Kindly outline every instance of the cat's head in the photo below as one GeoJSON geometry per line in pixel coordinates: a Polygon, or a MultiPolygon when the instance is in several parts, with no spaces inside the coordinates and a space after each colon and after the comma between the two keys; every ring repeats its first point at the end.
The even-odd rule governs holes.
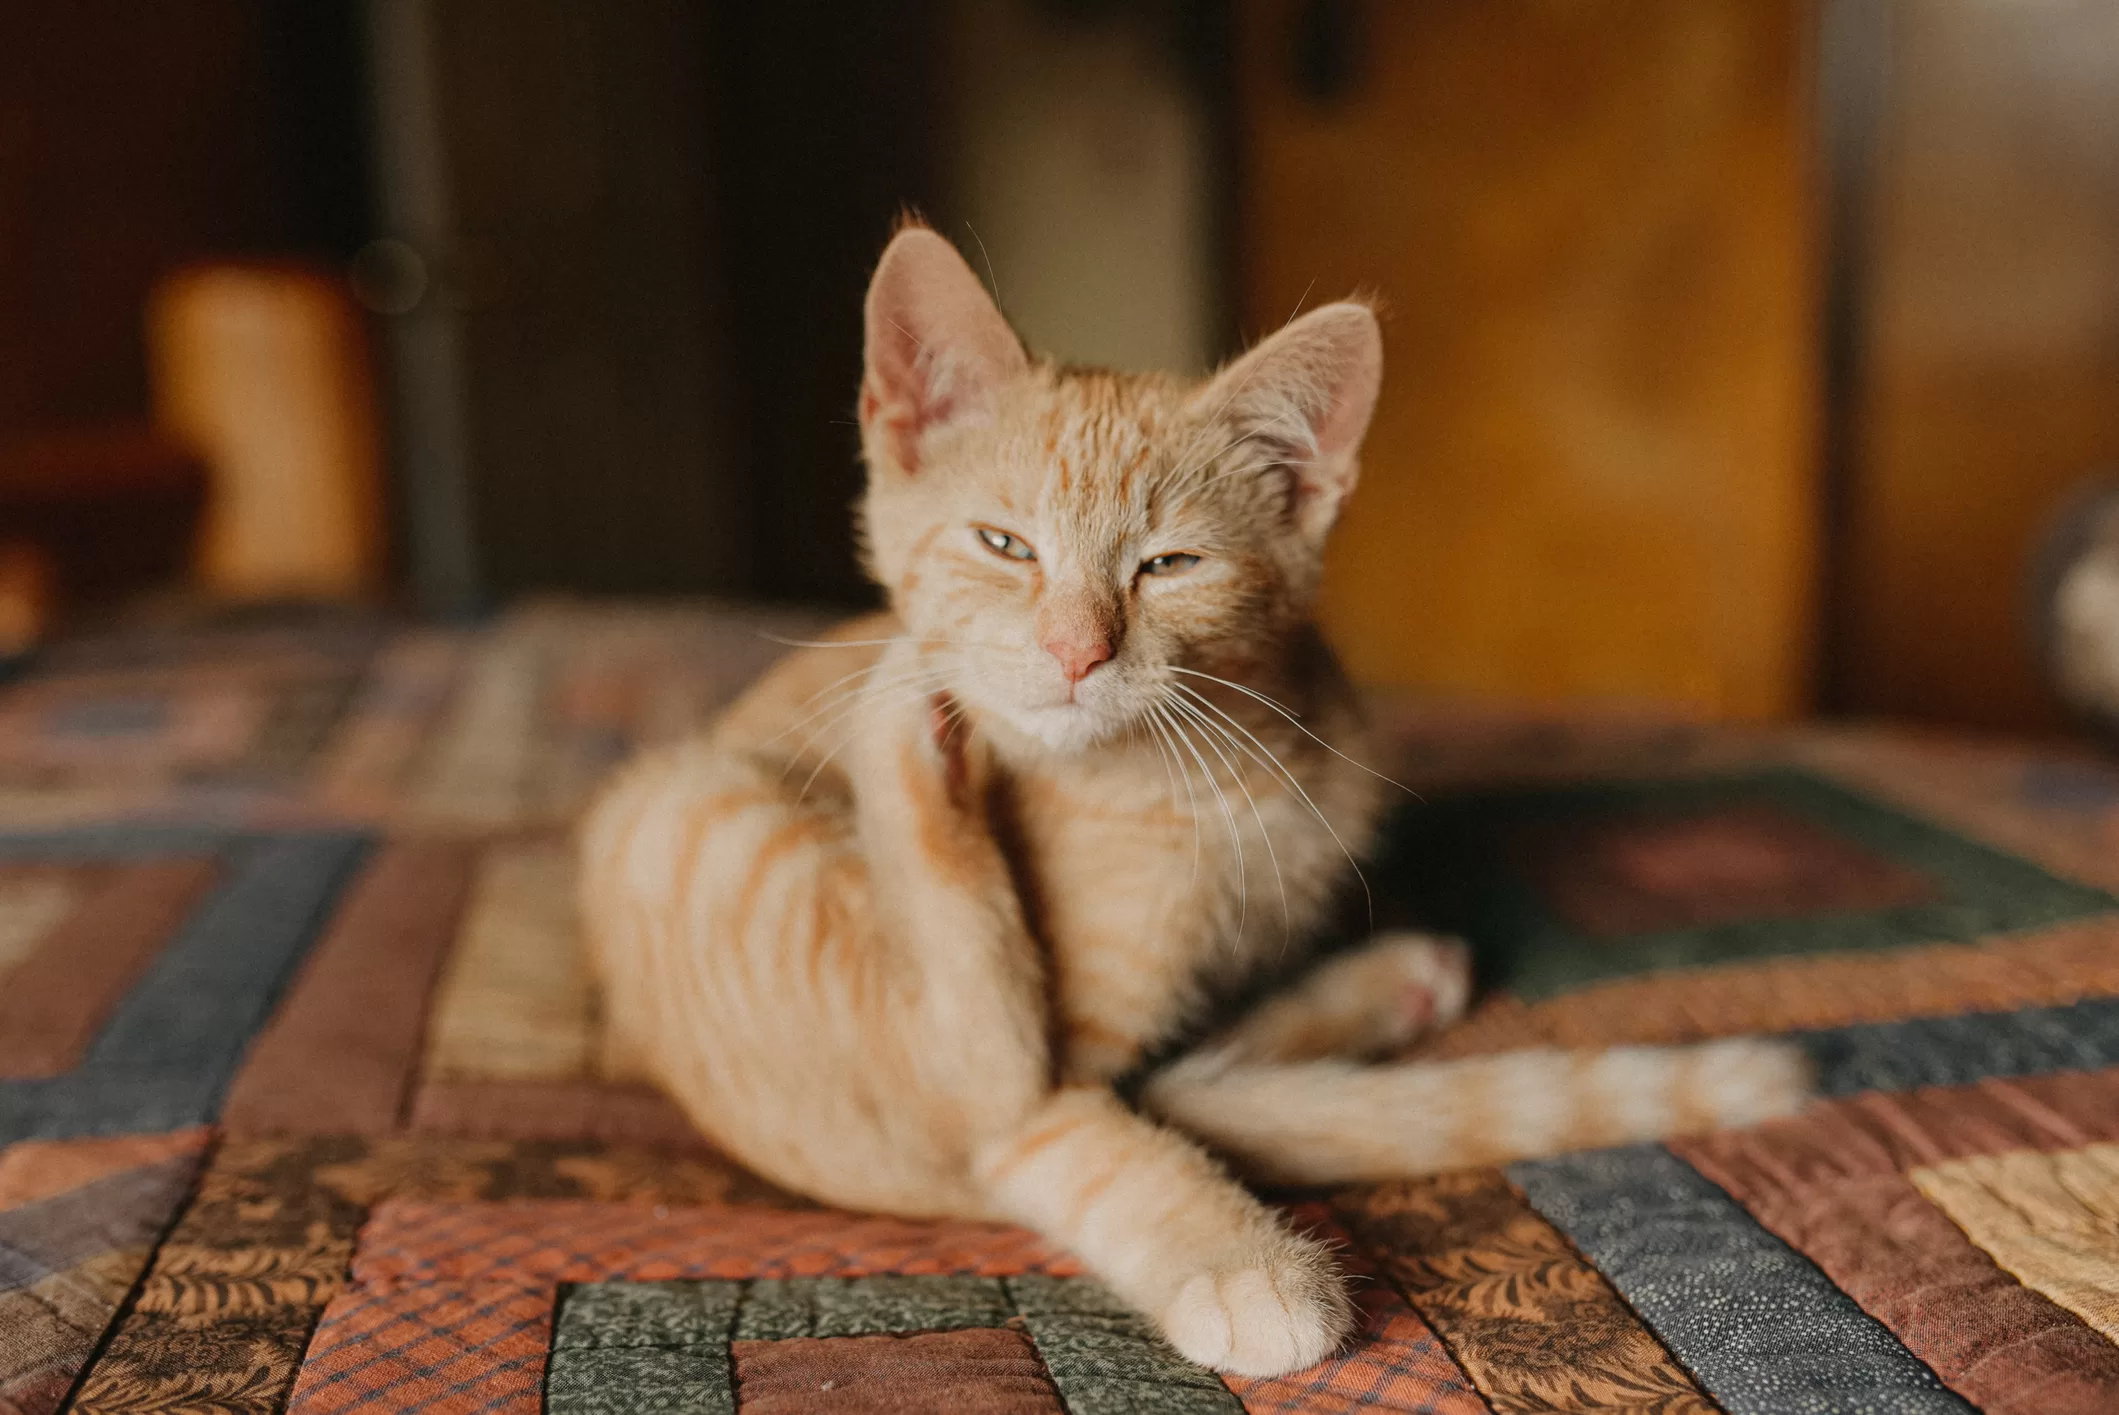
{"type": "Polygon", "coordinates": [[[1327,535],[1357,477],[1357,456],[1379,385],[1382,349],[1375,316],[1359,303],[1328,304],[1298,319],[1204,382],[1063,368],[1030,357],[956,250],[934,231],[912,226],[887,248],[868,291],[860,422],[869,478],[862,509],[867,562],[911,634],[929,641],[943,688],[1054,750],[1073,751],[1124,732],[1175,690],[1185,668],[1242,681],[1275,667],[1308,621],[1327,535]]]}

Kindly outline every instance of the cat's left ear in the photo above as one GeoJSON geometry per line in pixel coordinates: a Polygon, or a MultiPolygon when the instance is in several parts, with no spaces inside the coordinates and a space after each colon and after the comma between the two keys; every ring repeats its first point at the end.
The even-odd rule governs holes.
{"type": "Polygon", "coordinates": [[[1341,302],[1323,306],[1290,323],[1223,370],[1193,396],[1194,409],[1214,418],[1287,469],[1293,478],[1295,520],[1304,536],[1321,544],[1358,479],[1358,455],[1381,384],[1382,338],[1375,314],[1363,303],[1341,302]]]}
{"type": "Polygon", "coordinates": [[[866,299],[866,347],[859,419],[872,447],[903,472],[917,472],[922,437],[941,424],[988,414],[1002,385],[1029,367],[1023,347],[966,262],[949,242],[931,229],[915,225],[900,231],[883,253],[866,299]]]}

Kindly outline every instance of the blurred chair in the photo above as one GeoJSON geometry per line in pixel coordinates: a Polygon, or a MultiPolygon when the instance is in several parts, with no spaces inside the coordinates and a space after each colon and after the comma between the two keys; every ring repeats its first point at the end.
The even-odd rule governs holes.
{"type": "Polygon", "coordinates": [[[202,464],[186,447],[147,427],[118,425],[25,437],[0,444],[0,659],[31,648],[62,606],[92,601],[179,575],[187,565],[206,486],[202,464]]]}
{"type": "Polygon", "coordinates": [[[150,300],[147,331],[151,384],[157,421],[168,435],[197,452],[207,467],[210,492],[198,542],[197,569],[202,588],[219,599],[365,599],[380,588],[384,544],[381,457],[372,374],[362,315],[338,280],[289,264],[210,264],[187,269],[162,281],[150,300]]]}

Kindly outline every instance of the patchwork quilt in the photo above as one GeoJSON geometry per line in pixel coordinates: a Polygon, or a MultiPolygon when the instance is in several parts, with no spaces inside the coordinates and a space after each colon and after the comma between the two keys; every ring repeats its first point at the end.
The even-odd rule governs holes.
{"type": "Polygon", "coordinates": [[[1341,1249],[1364,1316],[1358,1339],[1318,1367],[1273,1381],[1219,1377],[1183,1362],[1060,1253],[1020,1230],[818,1210],[719,1157],[659,1094],[604,1080],[597,1002],[577,945],[565,829],[600,773],[631,749],[696,727],[815,619],[727,606],[547,603],[469,631],[273,619],[111,634],[65,644],[0,691],[0,1415],[88,1412],[1022,1412],[1433,1412],[2104,1412],[2119,1404],[2119,773],[2091,757],[1851,728],[1735,734],[1646,719],[1551,719],[1386,704],[1395,773],[1420,789],[1393,822],[1382,862],[1478,953],[1485,996],[1429,1055],[1781,1033],[1814,1059],[1824,1096],[1803,1115],[1756,1128],[1374,1186],[1274,1196],[1341,1249]]]}

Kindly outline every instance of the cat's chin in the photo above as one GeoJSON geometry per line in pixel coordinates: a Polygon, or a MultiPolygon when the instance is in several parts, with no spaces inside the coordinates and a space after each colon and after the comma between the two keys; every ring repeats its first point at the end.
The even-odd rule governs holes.
{"type": "Polygon", "coordinates": [[[1120,726],[1105,714],[1079,704],[1063,704],[1043,707],[1017,709],[1006,714],[1005,719],[1020,737],[1054,755],[1077,755],[1116,735],[1120,726]]]}

